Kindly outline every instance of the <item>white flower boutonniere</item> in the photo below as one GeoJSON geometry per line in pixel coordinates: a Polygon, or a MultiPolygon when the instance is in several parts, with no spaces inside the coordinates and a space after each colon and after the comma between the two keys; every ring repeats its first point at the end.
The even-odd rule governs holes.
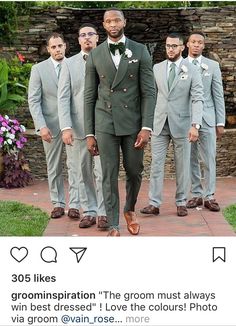
{"type": "Polygon", "coordinates": [[[124,53],[127,58],[131,58],[132,56],[132,51],[131,50],[126,48],[125,52],[124,53]]]}
{"type": "Polygon", "coordinates": [[[134,60],[130,60],[129,63],[134,63],[138,62],[138,59],[132,59],[134,60]]]}
{"type": "Polygon", "coordinates": [[[201,63],[201,68],[205,70],[208,70],[208,65],[203,63],[201,63]]]}
{"type": "Polygon", "coordinates": [[[188,72],[188,68],[184,65],[183,66],[182,64],[181,69],[184,73],[187,73],[188,72]]]}

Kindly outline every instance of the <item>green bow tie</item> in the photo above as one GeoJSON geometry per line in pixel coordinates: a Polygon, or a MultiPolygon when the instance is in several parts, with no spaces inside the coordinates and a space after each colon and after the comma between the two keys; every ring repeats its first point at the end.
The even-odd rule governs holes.
{"type": "Polygon", "coordinates": [[[109,46],[110,50],[113,55],[115,55],[115,51],[118,49],[121,56],[125,51],[125,44],[122,42],[117,43],[119,44],[114,44],[110,43],[109,46]]]}

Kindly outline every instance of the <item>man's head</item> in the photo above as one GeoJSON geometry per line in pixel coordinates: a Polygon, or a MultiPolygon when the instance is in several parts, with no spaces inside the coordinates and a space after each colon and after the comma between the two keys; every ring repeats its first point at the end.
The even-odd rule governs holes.
{"type": "Polygon", "coordinates": [[[188,49],[188,53],[190,57],[196,58],[202,54],[203,50],[205,47],[205,35],[201,32],[197,32],[197,31],[191,33],[188,39],[187,45],[188,49]]]}
{"type": "Polygon", "coordinates": [[[97,44],[99,38],[98,36],[96,27],[92,24],[88,23],[84,23],[86,24],[81,25],[78,31],[78,40],[81,47],[81,50],[87,53],[88,53],[94,48],[98,45],[97,44]]]}
{"type": "Polygon", "coordinates": [[[55,32],[48,35],[48,36],[46,40],[48,54],[49,53],[53,59],[60,62],[61,61],[62,61],[65,56],[66,45],[63,35],[55,32]]]}
{"type": "Polygon", "coordinates": [[[165,48],[166,46],[166,54],[168,59],[173,62],[177,61],[180,58],[185,47],[184,44],[184,40],[182,35],[177,33],[172,33],[167,36],[166,41],[165,48]]]}
{"type": "Polygon", "coordinates": [[[104,16],[103,22],[103,26],[107,33],[109,38],[114,42],[119,41],[119,39],[123,36],[124,32],[124,28],[126,25],[126,20],[122,11],[118,9],[114,8],[105,11],[104,16]]]}

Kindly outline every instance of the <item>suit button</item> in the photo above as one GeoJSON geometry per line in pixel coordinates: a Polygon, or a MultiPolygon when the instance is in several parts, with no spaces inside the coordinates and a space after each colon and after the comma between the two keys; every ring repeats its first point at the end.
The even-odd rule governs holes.
{"type": "Polygon", "coordinates": [[[105,78],[105,76],[103,75],[99,76],[102,78],[105,78]]]}
{"type": "Polygon", "coordinates": [[[131,78],[133,78],[133,75],[131,74],[128,76],[131,78]]]}
{"type": "Polygon", "coordinates": [[[109,110],[111,107],[110,103],[108,106],[109,110]]]}
{"type": "Polygon", "coordinates": [[[112,89],[109,91],[112,93],[115,91],[112,89]]]}
{"type": "Polygon", "coordinates": [[[128,90],[125,88],[122,90],[125,92],[128,90]]]}
{"type": "Polygon", "coordinates": [[[125,108],[128,108],[128,105],[124,105],[125,108]]]}

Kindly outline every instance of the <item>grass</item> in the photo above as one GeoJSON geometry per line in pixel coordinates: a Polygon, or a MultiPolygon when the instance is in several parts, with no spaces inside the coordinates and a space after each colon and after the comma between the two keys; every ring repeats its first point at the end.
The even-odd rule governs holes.
{"type": "Polygon", "coordinates": [[[48,223],[49,218],[48,214],[44,212],[40,209],[32,206],[23,204],[15,201],[0,201],[0,236],[41,236],[46,227],[48,223]]]}
{"type": "Polygon", "coordinates": [[[236,204],[232,204],[234,205],[231,205],[227,207],[223,210],[223,213],[225,218],[228,222],[233,228],[236,233],[236,204]]]}

